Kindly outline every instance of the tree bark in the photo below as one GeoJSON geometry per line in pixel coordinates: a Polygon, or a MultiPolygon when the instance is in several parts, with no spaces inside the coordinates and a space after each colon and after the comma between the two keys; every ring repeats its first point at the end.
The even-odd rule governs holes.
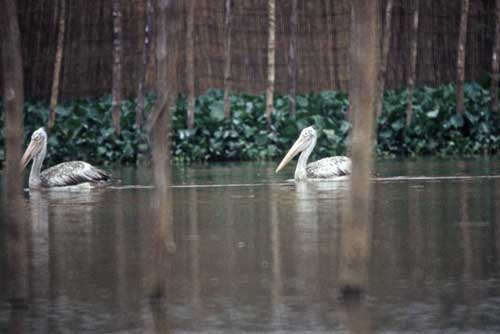
{"type": "Polygon", "coordinates": [[[121,0],[112,0],[113,12],[113,66],[112,73],[113,71],[112,92],[112,115],[113,123],[116,133],[120,134],[121,130],[120,125],[120,119],[122,96],[122,60],[123,56],[122,39],[122,21],[121,0]]]}
{"type": "Polygon", "coordinates": [[[345,212],[341,236],[340,286],[343,297],[357,296],[365,292],[367,285],[373,203],[373,186],[370,180],[373,168],[373,148],[375,128],[375,111],[378,92],[377,87],[378,81],[380,54],[379,46],[380,42],[379,35],[379,0],[353,0],[351,4],[351,25],[349,54],[350,66],[349,98],[353,125],[351,145],[352,173],[347,210],[345,212]]]}
{"type": "MultiPolygon", "coordinates": [[[[155,89],[158,94],[155,104],[151,113],[149,114],[146,126],[146,130],[152,140],[150,141],[154,144],[153,136],[158,135],[163,139],[158,139],[158,144],[163,140],[167,140],[166,136],[170,133],[171,121],[170,107],[175,100],[176,95],[178,91],[177,80],[178,52],[178,38],[177,33],[179,30],[179,6],[177,0],[157,0],[157,6],[155,9],[155,26],[156,80],[155,89]],[[163,122],[167,122],[168,128],[161,127],[163,122]],[[164,119],[163,115],[168,115],[164,119]]],[[[170,148],[163,144],[161,154],[170,155],[170,148]]]]}
{"type": "Polygon", "coordinates": [[[414,89],[416,77],[416,71],[417,59],[418,45],[419,11],[419,0],[414,0],[413,20],[412,25],[411,33],[410,54],[410,61],[408,75],[407,83],[408,89],[407,104],[406,117],[406,126],[409,127],[411,123],[413,110],[412,106],[414,89]]]}
{"type": "Polygon", "coordinates": [[[231,90],[231,53],[232,25],[231,0],[225,0],[225,31],[224,60],[225,64],[224,71],[224,115],[226,118],[231,116],[231,112],[230,94],[231,90]]]}
{"type": "Polygon", "coordinates": [[[500,45],[500,0],[496,0],[496,6],[495,10],[496,16],[495,37],[492,58],[492,75],[490,92],[491,98],[491,108],[492,112],[498,112],[499,110],[498,86],[499,80],[499,67],[500,45]]]}
{"type": "Polygon", "coordinates": [[[56,111],[57,104],[58,100],[60,79],[60,75],[62,63],[64,47],[65,24],[66,6],[66,0],[60,0],[59,21],[56,54],[54,65],[53,79],[51,92],[50,107],[48,126],[49,129],[53,127],[55,123],[56,111]]]}
{"type": "Polygon", "coordinates": [[[383,33],[382,49],[380,70],[379,75],[379,91],[376,111],[378,117],[382,114],[383,101],[387,71],[388,59],[389,53],[392,34],[391,25],[392,27],[392,20],[394,0],[387,0],[385,11],[385,21],[383,33]]]}
{"type": "Polygon", "coordinates": [[[7,222],[7,269],[9,281],[9,298],[13,306],[26,303],[28,296],[28,272],[27,245],[24,220],[21,218],[24,211],[22,207],[22,180],[19,165],[21,157],[21,148],[23,141],[23,105],[24,101],[23,82],[23,68],[20,32],[18,21],[17,0],[0,0],[0,22],[0,54],[1,72],[0,77],[3,83],[2,97],[4,110],[5,162],[3,178],[3,193],[6,201],[4,216],[7,222]]]}
{"type": "Polygon", "coordinates": [[[469,0],[462,0],[462,6],[459,31],[458,47],[457,50],[457,80],[456,87],[457,91],[456,102],[457,113],[460,115],[463,115],[465,110],[464,103],[464,90],[465,68],[465,51],[467,35],[467,26],[469,7],[469,0]]]}
{"type": "Polygon", "coordinates": [[[194,125],[195,96],[194,69],[194,16],[195,0],[187,0],[187,34],[186,39],[187,45],[186,54],[187,58],[186,63],[186,75],[188,95],[187,120],[187,125],[188,129],[192,129],[194,125]]]}
{"type": "Polygon", "coordinates": [[[151,45],[153,34],[153,20],[155,11],[154,10],[153,0],[147,0],[146,3],[145,24],[144,27],[144,42],[142,59],[143,61],[142,68],[141,79],[139,83],[138,92],[135,124],[137,129],[141,129],[144,118],[145,100],[145,89],[146,81],[149,65],[149,54],[151,51],[150,45],[151,45]]]}
{"type": "Polygon", "coordinates": [[[276,14],[275,10],[276,0],[268,0],[268,49],[267,54],[268,58],[267,69],[267,80],[266,103],[266,115],[267,125],[269,129],[271,126],[271,115],[273,108],[273,100],[275,80],[275,34],[276,28],[275,26],[276,14]]]}
{"type": "Polygon", "coordinates": [[[289,54],[288,71],[290,88],[289,95],[289,109],[291,117],[294,118],[296,117],[296,99],[297,83],[296,79],[297,75],[297,63],[296,59],[297,41],[298,14],[297,11],[298,4],[298,0],[291,0],[290,7],[291,5],[290,28],[290,35],[289,54]]]}

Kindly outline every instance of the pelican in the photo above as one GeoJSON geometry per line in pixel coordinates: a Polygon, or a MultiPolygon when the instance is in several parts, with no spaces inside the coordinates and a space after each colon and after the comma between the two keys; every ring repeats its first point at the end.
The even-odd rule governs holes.
{"type": "Polygon", "coordinates": [[[29,189],[50,189],[68,187],[89,188],[106,185],[111,180],[111,176],[107,173],[83,161],[73,161],[61,163],[45,170],[41,172],[41,168],[47,151],[47,134],[43,127],[33,133],[29,144],[21,160],[21,170],[24,170],[30,161],[33,160],[29,178],[29,189]]]}
{"type": "Polygon", "coordinates": [[[316,130],[312,126],[302,129],[299,137],[285,156],[276,169],[276,173],[283,169],[287,163],[291,160],[300,152],[301,152],[294,175],[295,180],[316,179],[321,179],[334,178],[339,176],[350,175],[351,171],[351,161],[348,157],[340,156],[329,157],[307,164],[307,161],[316,144],[317,138],[316,130]]]}

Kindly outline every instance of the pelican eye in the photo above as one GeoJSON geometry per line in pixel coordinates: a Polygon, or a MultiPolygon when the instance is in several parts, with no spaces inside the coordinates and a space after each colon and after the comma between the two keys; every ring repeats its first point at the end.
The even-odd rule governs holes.
{"type": "Polygon", "coordinates": [[[38,141],[42,138],[38,135],[36,136],[35,137],[34,135],[33,140],[38,141]]]}

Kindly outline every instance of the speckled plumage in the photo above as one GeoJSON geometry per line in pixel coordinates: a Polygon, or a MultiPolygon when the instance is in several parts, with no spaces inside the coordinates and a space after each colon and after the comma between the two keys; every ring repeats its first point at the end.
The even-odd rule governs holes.
{"type": "Polygon", "coordinates": [[[306,167],[307,178],[333,178],[333,177],[349,175],[351,174],[351,159],[347,157],[343,156],[335,156],[326,158],[310,163],[306,167]]]}
{"type": "Polygon", "coordinates": [[[51,187],[72,186],[84,183],[91,183],[95,185],[102,184],[110,180],[111,176],[105,172],[83,161],[69,161],[71,162],[60,163],[41,172],[40,177],[42,187],[51,187]]]}

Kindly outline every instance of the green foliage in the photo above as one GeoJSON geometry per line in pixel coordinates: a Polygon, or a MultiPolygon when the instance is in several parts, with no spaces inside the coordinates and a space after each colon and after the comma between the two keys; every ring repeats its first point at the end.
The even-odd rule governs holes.
{"type": "Polygon", "coordinates": [[[227,119],[223,118],[223,92],[218,90],[210,90],[205,94],[197,99],[195,109],[195,125],[193,129],[189,130],[185,128],[187,102],[183,96],[178,99],[173,119],[175,132],[172,148],[173,154],[176,159],[185,161],[202,160],[253,160],[274,159],[282,156],[297,137],[301,129],[312,124],[319,130],[318,147],[315,151],[317,155],[321,156],[345,153],[345,140],[350,126],[345,120],[344,113],[348,105],[347,96],[341,93],[329,92],[299,96],[297,103],[297,116],[295,120],[289,117],[288,106],[288,98],[284,96],[277,96],[274,102],[273,125],[271,131],[267,130],[265,114],[265,97],[244,94],[231,96],[231,103],[232,117],[227,119]]]}
{"type": "MultiPolygon", "coordinates": [[[[210,90],[197,98],[195,108],[195,125],[193,129],[186,129],[186,115],[187,103],[185,97],[179,95],[173,116],[172,154],[177,161],[257,160],[281,158],[296,139],[301,129],[314,124],[319,136],[314,158],[346,153],[347,139],[351,126],[346,119],[346,112],[349,105],[346,93],[326,92],[297,96],[297,116],[293,120],[288,113],[288,96],[276,96],[274,101],[273,126],[269,132],[266,125],[264,96],[241,94],[231,96],[232,118],[223,118],[223,92],[219,90],[210,90]]],[[[413,101],[413,116],[410,127],[406,127],[406,112],[407,90],[385,92],[383,105],[384,110],[378,121],[376,153],[381,156],[454,155],[472,155],[498,152],[500,143],[500,130],[499,113],[491,113],[489,108],[490,100],[489,91],[475,82],[465,86],[466,110],[463,118],[455,113],[455,86],[446,85],[435,88],[426,87],[415,90],[413,101]]],[[[134,101],[123,101],[121,122],[122,133],[117,137],[112,126],[110,97],[95,100],[76,100],[58,106],[56,124],[49,136],[48,160],[50,164],[70,159],[81,159],[100,164],[113,163],[135,163],[139,153],[147,150],[146,136],[134,128],[136,105],[134,101]]],[[[26,142],[34,129],[46,124],[48,117],[48,105],[40,102],[26,102],[25,107],[25,128],[26,142]]],[[[3,158],[3,111],[0,115],[0,162],[3,158]]],[[[155,98],[148,96],[146,110],[151,108],[155,98]]]]}
{"type": "Polygon", "coordinates": [[[476,83],[465,84],[465,113],[463,117],[456,113],[456,94],[454,85],[446,85],[435,88],[426,87],[415,90],[413,101],[413,115],[410,126],[406,128],[406,111],[407,91],[386,92],[384,99],[384,112],[378,120],[378,136],[377,153],[381,155],[396,156],[436,155],[440,156],[457,155],[476,155],[486,153],[497,153],[499,149],[500,131],[499,112],[491,113],[490,108],[490,96],[489,91],[476,83]]]}

